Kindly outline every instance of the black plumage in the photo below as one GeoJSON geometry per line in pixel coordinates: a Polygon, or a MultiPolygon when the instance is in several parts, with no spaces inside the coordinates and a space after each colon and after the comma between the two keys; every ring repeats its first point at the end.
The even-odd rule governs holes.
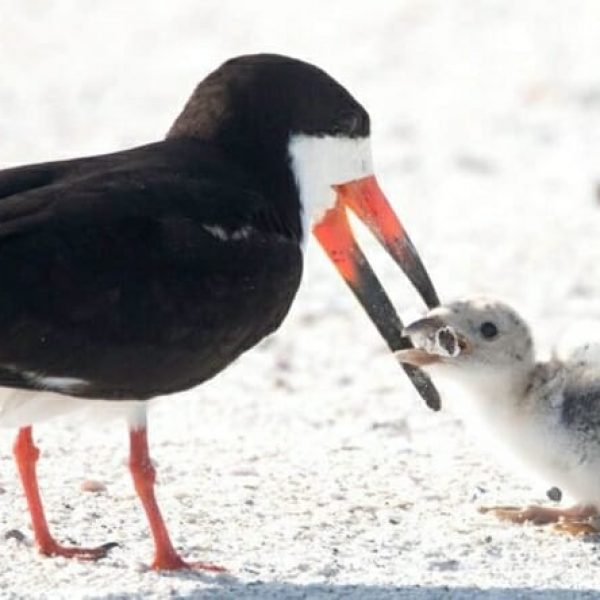
{"type": "Polygon", "coordinates": [[[84,381],[55,389],[84,397],[141,399],[185,389],[212,376],[278,326],[286,314],[297,289],[302,269],[299,222],[287,219],[249,173],[202,140],[169,139],[159,143],[113,154],[0,171],[0,385],[53,389],[52,378],[72,378],[84,381]]]}
{"type": "Polygon", "coordinates": [[[370,127],[368,114],[344,88],[315,66],[283,56],[263,54],[240,57],[226,62],[198,85],[164,141],[112,154],[1,170],[0,176],[0,386],[47,389],[76,396],[110,399],[142,399],[190,388],[215,374],[280,325],[297,290],[302,272],[302,208],[288,153],[291,134],[366,136],[370,127]]]}

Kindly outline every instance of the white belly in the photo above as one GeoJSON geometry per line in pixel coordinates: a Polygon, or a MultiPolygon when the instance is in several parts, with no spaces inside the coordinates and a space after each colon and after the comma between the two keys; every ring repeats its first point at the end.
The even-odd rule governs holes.
{"type": "Polygon", "coordinates": [[[131,401],[112,401],[80,398],[49,392],[40,391],[20,390],[9,388],[0,388],[0,427],[21,427],[46,421],[53,418],[71,413],[83,413],[92,422],[114,418],[125,418],[132,425],[144,423],[146,406],[147,402],[131,401]]]}
{"type": "Polygon", "coordinates": [[[448,395],[446,405],[465,422],[468,429],[473,432],[491,456],[498,459],[511,470],[524,471],[526,476],[547,487],[556,486],[573,500],[579,503],[600,505],[600,445],[584,440],[571,430],[567,430],[560,421],[560,411],[549,406],[547,411],[529,412],[525,410],[510,410],[500,402],[484,402],[482,397],[464,394],[448,395]]]}
{"type": "Polygon", "coordinates": [[[494,436],[496,448],[503,446],[505,456],[509,465],[521,465],[529,475],[550,487],[555,486],[577,503],[600,505],[600,448],[590,443],[585,443],[574,435],[572,431],[567,430],[555,419],[538,415],[537,418],[515,419],[504,423],[497,421],[484,433],[490,441],[494,436]]]}

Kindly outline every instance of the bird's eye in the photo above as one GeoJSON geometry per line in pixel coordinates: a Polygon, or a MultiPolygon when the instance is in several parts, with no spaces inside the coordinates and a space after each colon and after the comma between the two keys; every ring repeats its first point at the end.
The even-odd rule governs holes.
{"type": "Polygon", "coordinates": [[[488,321],[483,323],[480,327],[480,332],[483,337],[487,339],[492,339],[496,337],[498,333],[498,329],[494,323],[488,321]]]}
{"type": "Polygon", "coordinates": [[[353,114],[346,118],[346,127],[349,132],[354,133],[358,131],[361,127],[361,116],[357,114],[353,114]]]}
{"type": "Polygon", "coordinates": [[[362,125],[361,120],[361,116],[355,112],[348,112],[341,115],[340,116],[334,126],[334,133],[349,135],[353,135],[359,132],[362,125]]]}

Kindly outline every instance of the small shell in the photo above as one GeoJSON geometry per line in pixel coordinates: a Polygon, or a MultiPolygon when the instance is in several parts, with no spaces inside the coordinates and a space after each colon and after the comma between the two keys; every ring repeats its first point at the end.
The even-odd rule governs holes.
{"type": "Polygon", "coordinates": [[[87,492],[91,492],[96,493],[106,491],[106,485],[102,482],[95,480],[84,480],[81,484],[81,491],[87,492]]]}

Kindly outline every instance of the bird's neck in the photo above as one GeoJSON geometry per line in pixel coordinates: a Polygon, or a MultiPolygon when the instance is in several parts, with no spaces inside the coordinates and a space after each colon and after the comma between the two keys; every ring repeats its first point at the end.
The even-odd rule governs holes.
{"type": "Polygon", "coordinates": [[[205,142],[218,149],[226,159],[246,173],[249,180],[254,182],[255,187],[266,200],[265,206],[266,214],[257,216],[257,218],[264,219],[275,232],[294,240],[300,242],[304,235],[302,209],[299,190],[288,155],[287,140],[272,138],[269,145],[251,132],[238,131],[225,127],[221,129],[208,127],[195,129],[192,136],[183,128],[178,126],[181,116],[168,134],[168,139],[193,139],[205,142]]]}
{"type": "Polygon", "coordinates": [[[562,404],[562,391],[566,382],[567,376],[567,372],[563,363],[558,360],[554,359],[550,361],[538,363],[532,368],[525,393],[525,398],[524,403],[529,411],[537,413],[551,413],[562,404]]]}
{"type": "Polygon", "coordinates": [[[439,384],[445,400],[451,411],[466,421],[494,421],[498,420],[510,422],[518,414],[522,411],[532,375],[532,369],[524,368],[517,371],[507,371],[492,369],[469,373],[462,373],[460,377],[450,373],[441,373],[441,377],[434,379],[439,384]]]}

